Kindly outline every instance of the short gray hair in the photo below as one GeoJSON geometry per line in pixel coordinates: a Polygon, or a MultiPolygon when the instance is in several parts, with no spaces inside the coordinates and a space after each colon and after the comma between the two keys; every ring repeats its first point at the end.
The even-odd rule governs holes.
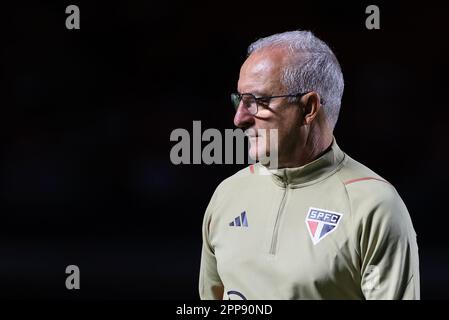
{"type": "Polygon", "coordinates": [[[289,92],[286,94],[294,94],[302,92],[313,91],[317,92],[324,101],[323,110],[331,130],[333,130],[338,119],[344,87],[343,75],[338,60],[328,45],[321,40],[314,36],[312,32],[299,30],[281,33],[262,38],[251,44],[248,48],[248,56],[254,52],[261,49],[273,47],[285,47],[288,51],[292,58],[284,69],[281,81],[289,92]]]}

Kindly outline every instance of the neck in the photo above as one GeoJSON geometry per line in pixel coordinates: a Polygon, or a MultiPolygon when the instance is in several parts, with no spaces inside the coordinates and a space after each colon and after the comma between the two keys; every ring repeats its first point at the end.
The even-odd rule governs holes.
{"type": "Polygon", "coordinates": [[[305,165],[315,160],[320,157],[326,152],[327,152],[331,145],[333,140],[333,136],[332,132],[324,132],[316,127],[316,130],[311,129],[304,133],[302,141],[294,146],[292,151],[288,153],[283,160],[280,156],[278,168],[287,168],[300,167],[305,165]]]}

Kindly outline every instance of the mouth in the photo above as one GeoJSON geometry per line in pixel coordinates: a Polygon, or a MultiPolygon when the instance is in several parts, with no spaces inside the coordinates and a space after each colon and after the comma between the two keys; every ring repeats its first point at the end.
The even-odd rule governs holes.
{"type": "Polygon", "coordinates": [[[253,144],[254,143],[259,143],[261,141],[261,137],[259,136],[248,136],[248,141],[253,144]]]}
{"type": "Polygon", "coordinates": [[[247,129],[245,133],[245,135],[249,138],[255,138],[259,137],[258,132],[257,134],[257,130],[253,129],[247,129]]]}

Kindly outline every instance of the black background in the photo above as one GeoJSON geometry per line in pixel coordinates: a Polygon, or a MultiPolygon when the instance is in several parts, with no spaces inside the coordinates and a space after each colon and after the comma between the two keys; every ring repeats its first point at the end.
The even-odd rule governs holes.
{"type": "Polygon", "coordinates": [[[408,207],[419,237],[422,299],[449,298],[449,242],[446,227],[448,83],[448,41],[447,10],[438,2],[408,3],[352,2],[331,4],[326,1],[278,1],[274,2],[186,4],[167,1],[157,4],[146,1],[93,3],[76,1],[54,4],[37,2],[1,6],[1,120],[2,146],[0,231],[0,298],[137,299],[196,299],[200,257],[202,216],[212,193],[219,182],[244,166],[236,165],[173,165],[170,161],[170,134],[176,127],[192,131],[192,121],[201,120],[203,128],[233,128],[233,110],[229,102],[229,93],[235,91],[239,68],[245,57],[247,46],[259,37],[294,29],[310,29],[331,46],[340,61],[345,79],[345,90],[340,117],[335,133],[338,143],[346,153],[371,168],[395,185],[408,207]],[[65,289],[65,267],[70,264],[79,265],[81,272],[81,290],[65,289]],[[65,9],[68,4],[77,4],[81,12],[81,30],[67,30],[65,9]],[[381,30],[367,30],[365,9],[370,3],[380,6],[381,30]]]}

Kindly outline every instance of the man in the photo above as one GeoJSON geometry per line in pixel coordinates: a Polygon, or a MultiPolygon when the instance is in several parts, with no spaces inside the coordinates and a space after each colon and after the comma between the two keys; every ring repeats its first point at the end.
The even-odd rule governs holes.
{"type": "Polygon", "coordinates": [[[275,35],[258,40],[249,47],[247,59],[241,67],[238,83],[238,94],[233,95],[236,112],[234,122],[237,127],[258,132],[250,137],[250,156],[258,158],[267,151],[269,138],[266,129],[278,129],[278,169],[270,169],[258,163],[240,171],[220,184],[216,190],[205,213],[203,228],[203,244],[200,275],[199,290],[201,299],[419,299],[419,273],[416,235],[407,209],[394,187],[374,172],[346,155],[337,145],[333,132],[338,116],[344,84],[339,63],[329,47],[310,32],[294,31],[275,35]]]}

